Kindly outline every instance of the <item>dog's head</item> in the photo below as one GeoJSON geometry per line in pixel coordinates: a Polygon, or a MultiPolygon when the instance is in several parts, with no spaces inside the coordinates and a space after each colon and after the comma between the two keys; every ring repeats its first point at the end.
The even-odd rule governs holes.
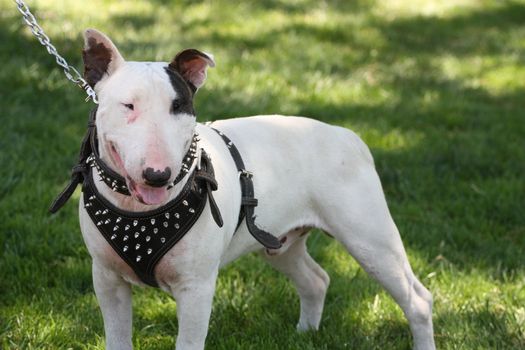
{"type": "Polygon", "coordinates": [[[181,169],[183,158],[191,142],[196,121],[193,105],[193,95],[205,83],[207,66],[213,67],[215,64],[212,56],[194,49],[189,49],[179,52],[170,63],[156,62],[126,62],[109,38],[96,30],[89,29],[84,32],[85,42],[83,53],[85,79],[96,91],[99,103],[96,120],[100,154],[105,161],[126,179],[128,187],[134,198],[143,203],[152,205],[163,203],[168,197],[167,187],[174,179],[181,169]]]}

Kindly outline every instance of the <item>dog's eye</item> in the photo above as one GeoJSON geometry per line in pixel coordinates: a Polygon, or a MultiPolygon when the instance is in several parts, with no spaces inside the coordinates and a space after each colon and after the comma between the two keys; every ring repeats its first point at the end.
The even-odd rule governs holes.
{"type": "Polygon", "coordinates": [[[133,111],[134,109],[134,105],[132,104],[123,104],[127,109],[128,107],[128,109],[133,111]]]}
{"type": "Polygon", "coordinates": [[[181,107],[182,104],[180,100],[179,99],[175,99],[172,101],[171,110],[173,112],[177,110],[181,107]]]}

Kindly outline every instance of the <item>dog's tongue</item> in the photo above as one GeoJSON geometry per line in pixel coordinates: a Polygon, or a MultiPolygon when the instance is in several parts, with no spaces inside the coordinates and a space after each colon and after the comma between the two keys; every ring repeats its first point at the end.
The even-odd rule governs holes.
{"type": "Polygon", "coordinates": [[[167,198],[168,192],[166,187],[157,188],[138,184],[136,186],[136,191],[141,197],[144,203],[150,205],[154,205],[163,203],[167,198]]]}

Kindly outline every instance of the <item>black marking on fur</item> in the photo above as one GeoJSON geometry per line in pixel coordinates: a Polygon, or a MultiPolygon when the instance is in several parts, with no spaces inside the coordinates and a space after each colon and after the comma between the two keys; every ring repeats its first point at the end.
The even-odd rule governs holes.
{"type": "Polygon", "coordinates": [[[195,113],[193,105],[193,95],[195,91],[178,73],[169,67],[165,67],[165,70],[170,80],[171,84],[177,95],[177,97],[172,101],[172,105],[170,107],[170,113],[175,114],[184,113],[195,116],[195,113]]]}

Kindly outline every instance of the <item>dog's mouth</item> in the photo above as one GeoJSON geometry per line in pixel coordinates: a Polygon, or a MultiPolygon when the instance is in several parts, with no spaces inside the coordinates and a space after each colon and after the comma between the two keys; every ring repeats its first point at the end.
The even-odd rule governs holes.
{"type": "Polygon", "coordinates": [[[132,179],[127,175],[126,178],[128,188],[132,196],[138,201],[144,204],[149,205],[156,205],[164,203],[167,200],[168,194],[167,186],[161,187],[154,187],[147,185],[143,184],[139,184],[132,179]]]}
{"type": "Polygon", "coordinates": [[[133,198],[142,204],[151,205],[156,205],[164,203],[167,200],[168,194],[167,186],[159,187],[154,187],[144,184],[138,183],[132,179],[124,167],[124,163],[114,143],[113,142],[109,142],[111,158],[116,165],[118,170],[125,179],[129,191],[133,198]]]}

